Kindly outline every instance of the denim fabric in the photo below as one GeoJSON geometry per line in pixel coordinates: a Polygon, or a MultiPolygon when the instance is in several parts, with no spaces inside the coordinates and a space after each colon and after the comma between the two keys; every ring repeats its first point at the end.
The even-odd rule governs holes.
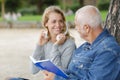
{"type": "Polygon", "coordinates": [[[55,80],[120,80],[119,76],[120,74],[119,75],[120,69],[120,47],[116,41],[114,37],[113,38],[105,28],[103,31],[96,39],[92,44],[87,43],[87,42],[82,45],[77,49],[75,51],[71,61],[69,65],[67,73],[69,77],[68,79],[64,79],[62,78],[60,79],[59,77],[55,77],[55,80]]]}

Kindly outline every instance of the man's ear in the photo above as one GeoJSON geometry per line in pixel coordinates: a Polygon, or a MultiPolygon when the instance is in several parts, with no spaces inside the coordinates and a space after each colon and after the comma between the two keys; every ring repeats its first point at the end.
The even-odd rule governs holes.
{"type": "Polygon", "coordinates": [[[90,27],[87,23],[86,26],[85,24],[83,28],[84,30],[87,34],[90,32],[90,27]]]}

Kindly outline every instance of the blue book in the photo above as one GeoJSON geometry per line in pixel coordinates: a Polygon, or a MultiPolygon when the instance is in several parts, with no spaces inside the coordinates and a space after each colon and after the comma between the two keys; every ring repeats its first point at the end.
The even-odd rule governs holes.
{"type": "Polygon", "coordinates": [[[46,60],[38,60],[40,61],[35,60],[31,55],[30,58],[35,65],[41,70],[41,69],[46,70],[55,74],[64,78],[68,78],[67,74],[65,73],[59,68],[48,59],[46,60]]]}

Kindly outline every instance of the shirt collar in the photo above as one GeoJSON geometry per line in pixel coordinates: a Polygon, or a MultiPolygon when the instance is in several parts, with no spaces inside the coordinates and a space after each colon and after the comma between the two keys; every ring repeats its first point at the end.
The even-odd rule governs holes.
{"type": "Polygon", "coordinates": [[[106,36],[110,35],[109,34],[108,30],[106,28],[104,29],[103,30],[99,35],[93,42],[91,45],[92,47],[96,46],[102,41],[106,38],[106,36]]]}
{"type": "Polygon", "coordinates": [[[91,44],[87,42],[85,43],[84,48],[84,49],[88,49],[88,50],[93,48],[97,46],[100,42],[104,40],[107,35],[109,35],[109,33],[107,29],[106,28],[104,29],[103,30],[99,35],[93,42],[92,44],[91,44]]]}

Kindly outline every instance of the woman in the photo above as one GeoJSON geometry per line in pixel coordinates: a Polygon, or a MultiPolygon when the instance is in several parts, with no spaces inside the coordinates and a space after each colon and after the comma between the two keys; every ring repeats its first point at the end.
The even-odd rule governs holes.
{"type": "MultiPolygon", "coordinates": [[[[69,36],[68,32],[66,32],[66,26],[65,19],[64,15],[62,11],[59,7],[55,6],[51,6],[47,8],[46,8],[43,15],[42,22],[43,27],[44,27],[47,29],[41,33],[39,41],[35,51],[32,55],[34,59],[35,58],[37,60],[49,59],[56,65],[60,68],[62,69],[66,69],[67,68],[72,54],[75,49],[75,44],[73,39],[69,36]],[[57,37],[58,39],[55,38],[57,37]],[[46,35],[47,33],[47,37],[46,35]]],[[[32,69],[31,69],[33,74],[37,73],[38,71],[39,73],[39,69],[36,66],[35,67],[33,63],[32,65],[32,69]]]]}

